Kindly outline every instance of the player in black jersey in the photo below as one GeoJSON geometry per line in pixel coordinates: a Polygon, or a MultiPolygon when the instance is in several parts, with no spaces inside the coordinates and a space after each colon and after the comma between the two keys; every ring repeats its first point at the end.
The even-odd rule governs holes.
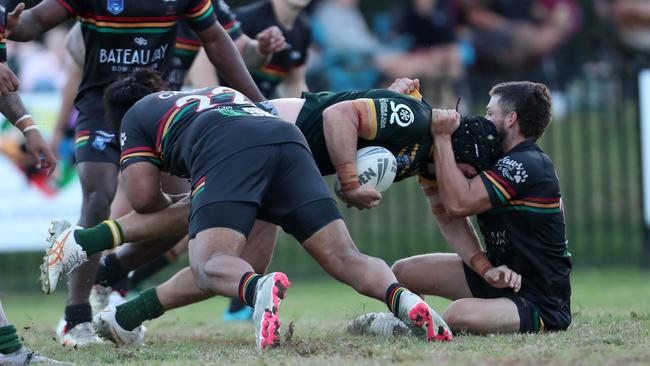
{"type": "MultiPolygon", "coordinates": [[[[385,301],[393,313],[429,341],[451,339],[451,334],[439,317],[417,296],[394,282],[393,274],[383,261],[359,253],[349,235],[336,206],[312,158],[306,141],[298,128],[260,109],[235,90],[223,87],[199,89],[186,92],[155,92],[162,89],[161,80],[151,70],[140,70],[108,87],[106,98],[110,119],[122,124],[120,138],[122,146],[121,166],[130,203],[138,213],[158,212],[171,205],[174,200],[160,190],[160,170],[191,179],[189,228],[191,273],[185,291],[207,297],[219,294],[240,299],[255,308],[257,346],[262,349],[279,343],[277,311],[289,285],[286,275],[278,272],[263,276],[255,274],[253,267],[240,256],[252,247],[245,243],[256,218],[281,226],[298,240],[323,268],[339,280],[349,284],[361,293],[385,301]]],[[[138,307],[142,301],[127,304],[119,310],[109,307],[96,316],[95,324],[101,334],[118,343],[135,343],[141,340],[141,320],[158,316],[178,302],[178,298],[147,290],[140,297],[149,309],[143,313],[129,308],[138,307]]],[[[61,273],[83,261],[88,252],[73,240],[79,232],[69,225],[58,228],[54,242],[61,242],[61,273]]],[[[116,243],[123,236],[120,226],[108,222],[108,232],[116,243]]]]}
{"type": "MultiPolygon", "coordinates": [[[[81,23],[86,48],[83,77],[75,102],[80,113],[76,133],[76,149],[79,175],[83,194],[82,212],[79,224],[87,227],[97,224],[108,217],[110,204],[115,194],[119,152],[111,126],[105,124],[102,97],[105,87],[118,76],[135,69],[147,67],[157,69],[166,75],[170,72],[177,20],[184,16],[199,35],[211,59],[238,88],[255,100],[264,99],[254,84],[239,54],[224,30],[216,21],[214,10],[209,0],[181,0],[170,2],[161,0],[142,2],[119,0],[106,1],[102,0],[85,1],[73,0],[45,0],[32,9],[22,12],[24,5],[20,4],[8,18],[7,30],[10,38],[20,41],[30,40],[72,16],[77,17],[81,23]]],[[[65,344],[78,346],[99,341],[90,331],[91,312],[88,297],[96,271],[99,257],[95,256],[73,272],[66,315],[67,324],[61,341],[65,344]],[[79,325],[78,331],[71,332],[79,325]]]]}
{"type": "Polygon", "coordinates": [[[436,173],[442,208],[451,217],[463,217],[476,214],[486,244],[486,254],[477,246],[455,247],[458,255],[432,254],[405,259],[395,263],[394,270],[399,280],[422,294],[438,295],[455,300],[445,312],[444,317],[454,329],[476,333],[539,332],[545,330],[564,330],[571,324],[570,297],[570,280],[571,264],[567,244],[559,183],[552,161],[536,144],[550,122],[551,112],[551,98],[545,85],[528,82],[511,82],[493,86],[486,115],[505,136],[503,147],[506,154],[494,166],[468,181],[455,166],[450,136],[458,125],[458,114],[453,111],[434,111],[434,121],[436,173]],[[511,288],[496,288],[487,283],[495,278],[511,284],[511,288]]]}
{"type": "Polygon", "coordinates": [[[305,79],[305,64],[307,60],[308,49],[311,42],[311,28],[303,11],[312,0],[263,0],[235,10],[244,32],[251,37],[257,34],[266,27],[277,26],[282,32],[287,44],[286,49],[275,53],[267,65],[250,70],[254,80],[262,92],[267,98],[278,97],[298,97],[304,91],[308,91],[305,79]]]}

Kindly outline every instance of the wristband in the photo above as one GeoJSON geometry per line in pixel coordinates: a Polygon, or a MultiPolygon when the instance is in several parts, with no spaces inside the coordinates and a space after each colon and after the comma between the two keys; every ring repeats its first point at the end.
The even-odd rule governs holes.
{"type": "Polygon", "coordinates": [[[25,114],[19,118],[14,122],[14,127],[15,125],[18,129],[19,128],[18,125],[25,120],[34,118],[29,114],[25,114]]]}
{"type": "Polygon", "coordinates": [[[475,255],[470,259],[469,264],[472,269],[483,277],[487,271],[494,268],[487,257],[484,252],[480,252],[475,255]]]}
{"type": "Polygon", "coordinates": [[[35,124],[33,124],[26,127],[22,130],[23,135],[24,134],[29,131],[32,130],[39,130],[38,126],[35,124]]]}
{"type": "Polygon", "coordinates": [[[352,162],[348,162],[335,166],[338,178],[341,184],[341,190],[344,192],[350,191],[356,189],[360,187],[359,179],[356,173],[356,164],[352,162]]]}

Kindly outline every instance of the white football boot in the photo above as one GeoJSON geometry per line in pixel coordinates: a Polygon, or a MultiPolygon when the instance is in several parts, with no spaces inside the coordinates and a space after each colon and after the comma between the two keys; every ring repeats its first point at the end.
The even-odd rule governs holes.
{"type": "Polygon", "coordinates": [[[22,348],[15,352],[7,354],[0,354],[0,365],[7,366],[19,366],[36,364],[51,365],[72,365],[72,364],[51,359],[31,350],[28,348],[23,346],[22,348]]]}
{"type": "Polygon", "coordinates": [[[111,341],[120,346],[128,346],[133,345],[138,346],[143,344],[146,327],[141,325],[130,331],[125,329],[120,326],[116,319],[116,307],[111,305],[110,305],[95,316],[93,320],[93,324],[100,337],[111,341]]]}
{"type": "Polygon", "coordinates": [[[367,313],[356,318],[349,322],[346,328],[347,332],[354,335],[371,335],[388,337],[397,336],[413,336],[412,330],[404,324],[401,320],[397,318],[391,313],[367,313]]]}
{"type": "Polygon", "coordinates": [[[274,272],[264,276],[258,280],[256,287],[256,291],[253,321],[255,325],[256,337],[256,344],[260,350],[264,350],[265,348],[278,346],[280,342],[280,335],[279,331],[281,324],[279,317],[279,307],[282,300],[287,296],[287,291],[291,284],[288,278],[284,273],[278,272],[274,272]]]}
{"type": "Polygon", "coordinates": [[[74,236],[74,231],[80,229],[84,229],[79,226],[73,226],[66,220],[52,221],[52,226],[49,230],[50,237],[47,240],[50,244],[44,257],[44,261],[40,268],[41,274],[42,289],[46,294],[50,294],[55,290],[62,273],[68,273],[86,261],[87,257],[86,253],[80,245],[76,243],[74,236]]]}
{"type": "Polygon", "coordinates": [[[89,300],[92,310],[93,316],[97,314],[110,305],[118,306],[127,301],[126,300],[119,291],[114,290],[110,287],[97,284],[94,284],[92,288],[90,293],[89,300]]]}
{"type": "Polygon", "coordinates": [[[82,347],[94,344],[103,343],[103,341],[97,335],[94,330],[91,322],[85,322],[77,325],[71,329],[68,330],[64,324],[62,332],[56,334],[61,344],[66,347],[82,347]]]}
{"type": "Polygon", "coordinates": [[[407,290],[401,294],[399,301],[398,317],[407,326],[412,329],[414,335],[425,339],[430,342],[433,341],[450,341],[453,337],[452,332],[442,318],[417,295],[407,290]]]}

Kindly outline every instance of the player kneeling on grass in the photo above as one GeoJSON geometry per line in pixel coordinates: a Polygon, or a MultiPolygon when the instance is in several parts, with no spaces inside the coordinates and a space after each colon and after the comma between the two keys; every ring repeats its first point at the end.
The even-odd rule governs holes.
{"type": "MultiPolygon", "coordinates": [[[[194,280],[186,286],[205,295],[220,295],[239,298],[254,309],[257,345],[261,349],[279,344],[279,306],[290,284],[286,275],[277,271],[261,277],[240,255],[246,248],[246,240],[257,217],[277,225],[295,237],[328,273],[361,293],[386,302],[392,312],[428,340],[451,339],[451,333],[424,301],[398,283],[389,267],[382,260],[364,255],[357,250],[311,155],[305,138],[297,127],[259,109],[240,93],[228,88],[208,88],[184,92],[159,92],[166,87],[156,72],[144,68],[108,87],[105,96],[109,117],[121,130],[121,165],[127,196],[135,211],[142,213],[161,211],[173,202],[160,189],[160,170],[191,179],[192,183],[189,223],[189,257],[194,280]]],[[[136,343],[142,335],[140,324],[143,320],[155,318],[173,306],[174,298],[167,299],[154,289],[143,292],[130,307],[108,307],[94,319],[100,335],[121,344],[136,343]]],[[[77,227],[56,227],[51,252],[61,252],[61,258],[48,266],[44,278],[45,288],[52,289],[62,269],[73,268],[84,261],[86,253],[75,241],[65,240],[77,227]]],[[[111,226],[113,236],[119,241],[121,234],[118,226],[111,226]]]]}
{"type": "MultiPolygon", "coordinates": [[[[464,217],[476,214],[485,241],[487,252],[483,253],[478,246],[453,247],[458,254],[428,254],[400,260],[392,268],[399,281],[418,293],[440,296],[455,300],[442,315],[453,330],[482,334],[492,333],[537,332],[545,330],[565,330],[571,323],[570,300],[570,277],[571,265],[566,238],[559,183],[552,160],[536,145],[551,120],[551,98],[545,85],[529,82],[510,82],[496,85],[491,91],[486,115],[504,135],[503,147],[507,154],[492,167],[468,181],[455,164],[450,137],[459,124],[459,115],[454,111],[434,111],[435,158],[437,183],[424,181],[425,190],[431,197],[433,212],[440,218],[464,217]],[[472,258],[466,263],[460,258],[472,258]]],[[[350,329],[364,333],[391,334],[401,326],[386,316],[373,314],[361,317],[352,322],[350,329]]]]}

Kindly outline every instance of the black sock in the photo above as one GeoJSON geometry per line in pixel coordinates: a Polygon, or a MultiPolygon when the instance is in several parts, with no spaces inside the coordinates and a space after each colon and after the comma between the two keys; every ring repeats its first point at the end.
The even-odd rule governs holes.
{"type": "Polygon", "coordinates": [[[65,319],[67,323],[66,329],[69,330],[73,328],[77,325],[83,323],[92,321],[92,312],[91,307],[89,303],[81,303],[83,304],[69,305],[65,306],[65,319]]]}
{"type": "Polygon", "coordinates": [[[139,267],[135,270],[129,275],[129,289],[135,288],[143,281],[158,272],[163,268],[172,263],[166,255],[162,255],[139,267]]]}
{"type": "Polygon", "coordinates": [[[103,258],[101,262],[96,276],[95,283],[104,286],[111,286],[122,280],[127,278],[129,272],[125,269],[115,253],[110,253],[103,258]]]}
{"type": "Polygon", "coordinates": [[[399,306],[399,302],[401,294],[406,290],[407,290],[402,284],[398,283],[392,283],[388,288],[386,292],[386,297],[385,301],[390,311],[397,317],[398,317],[399,306]]]}
{"type": "Polygon", "coordinates": [[[230,304],[228,310],[229,313],[235,313],[248,306],[245,303],[238,299],[233,299],[235,298],[231,299],[230,304]]]}
{"type": "Polygon", "coordinates": [[[257,281],[263,276],[257,274],[253,272],[247,272],[242,275],[239,286],[239,297],[241,301],[250,306],[254,308],[255,293],[257,281]]]}

